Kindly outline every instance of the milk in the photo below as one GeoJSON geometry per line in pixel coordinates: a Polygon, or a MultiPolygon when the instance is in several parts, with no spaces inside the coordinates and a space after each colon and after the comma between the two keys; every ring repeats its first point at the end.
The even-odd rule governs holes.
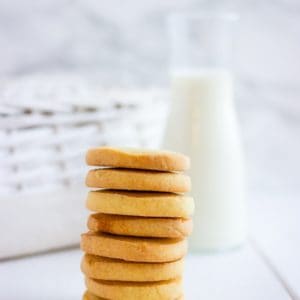
{"type": "Polygon", "coordinates": [[[244,172],[244,166],[233,100],[233,79],[230,72],[222,69],[210,69],[201,71],[189,71],[173,72],[172,77],[172,104],[164,142],[164,148],[185,153],[191,157],[192,167],[190,173],[192,180],[192,194],[194,198],[196,207],[194,218],[194,229],[190,241],[190,249],[196,251],[212,251],[228,249],[242,244],[245,239],[246,231],[244,172]]]}

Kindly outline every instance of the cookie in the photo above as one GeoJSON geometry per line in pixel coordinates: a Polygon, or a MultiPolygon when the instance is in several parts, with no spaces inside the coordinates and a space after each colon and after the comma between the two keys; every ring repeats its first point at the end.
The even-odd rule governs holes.
{"type": "Polygon", "coordinates": [[[90,215],[88,221],[88,227],[91,231],[98,232],[104,232],[119,235],[131,236],[150,237],[180,238],[183,238],[191,234],[192,228],[192,219],[172,218],[150,218],[130,216],[112,215],[99,213],[90,215]]]}
{"type": "Polygon", "coordinates": [[[88,187],[112,189],[123,190],[150,191],[170,192],[177,193],[184,193],[189,191],[191,186],[190,178],[186,175],[179,173],[172,173],[152,171],[148,171],[128,169],[95,169],[89,171],[86,178],[86,184],[88,187]]]}
{"type": "Polygon", "coordinates": [[[137,282],[129,282],[107,281],[91,279],[86,277],[85,281],[88,291],[97,296],[109,299],[120,300],[128,299],[151,300],[167,300],[179,298],[183,292],[182,282],[181,278],[177,278],[172,280],[156,282],[139,283],[137,282]]]}
{"type": "Polygon", "coordinates": [[[183,171],[187,170],[190,166],[190,161],[188,157],[182,154],[174,152],[166,151],[134,149],[126,148],[104,147],[95,148],[89,149],[86,155],[86,164],[93,166],[102,166],[122,168],[129,168],[150,170],[167,171],[183,171]]]}
{"type": "Polygon", "coordinates": [[[106,257],[120,259],[128,261],[145,262],[168,262],[177,260],[183,257],[187,251],[187,243],[186,239],[173,239],[151,238],[126,237],[101,233],[95,233],[89,232],[81,235],[81,249],[85,252],[89,254],[106,257]]]}
{"type": "Polygon", "coordinates": [[[131,192],[107,190],[100,190],[98,191],[90,191],[88,194],[86,204],[87,208],[92,211],[109,214],[123,215],[147,217],[165,217],[188,218],[194,213],[194,202],[192,197],[177,194],[152,192],[131,192]]]}
{"type": "MultiPolygon", "coordinates": [[[[105,298],[103,298],[96,296],[88,291],[86,291],[83,296],[83,300],[105,300],[105,298]]],[[[179,296],[181,297],[174,299],[177,300],[184,300],[184,297],[183,296],[179,296]]]]}
{"type": "Polygon", "coordinates": [[[88,291],[86,291],[83,296],[82,300],[106,300],[105,298],[99,297],[93,294],[88,291]]]}
{"type": "Polygon", "coordinates": [[[182,259],[165,263],[149,263],[127,262],[123,260],[114,259],[86,254],[82,257],[81,268],[82,272],[89,278],[104,280],[121,281],[147,282],[167,280],[179,277],[183,274],[184,260],[182,259]]]}

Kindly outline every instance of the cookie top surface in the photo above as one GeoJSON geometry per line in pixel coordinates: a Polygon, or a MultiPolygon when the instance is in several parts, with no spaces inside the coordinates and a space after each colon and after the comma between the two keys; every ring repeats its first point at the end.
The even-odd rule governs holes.
{"type": "Polygon", "coordinates": [[[184,262],[183,258],[175,261],[164,263],[150,263],[128,262],[118,259],[106,258],[93,255],[85,254],[81,263],[81,270],[87,277],[95,279],[136,282],[152,282],[173,279],[181,276],[183,272],[184,262]]]}
{"type": "Polygon", "coordinates": [[[147,217],[149,218],[141,217],[128,216],[116,215],[99,213],[91,215],[88,220],[88,227],[91,231],[96,232],[104,232],[118,235],[129,236],[151,237],[174,238],[183,238],[191,233],[192,229],[192,219],[171,218],[147,217]]]}
{"type": "Polygon", "coordinates": [[[89,210],[108,214],[133,216],[154,217],[189,218],[194,212],[194,202],[192,197],[179,194],[151,192],[133,192],[106,190],[100,190],[96,191],[90,191],[88,194],[86,205],[89,210]]]}
{"type": "Polygon", "coordinates": [[[150,191],[182,193],[188,192],[191,187],[191,183],[190,178],[186,175],[179,173],[162,172],[145,170],[129,169],[119,169],[107,168],[105,169],[99,169],[89,170],[89,171],[86,177],[86,183],[87,187],[102,188],[120,190],[150,191]]]}
{"type": "Polygon", "coordinates": [[[151,238],[128,237],[99,233],[89,232],[81,235],[81,249],[85,252],[93,255],[119,259],[127,261],[146,262],[168,262],[177,260],[183,257],[187,251],[187,243],[186,239],[151,238]]]}
{"type": "MultiPolygon", "coordinates": [[[[82,299],[85,300],[105,300],[105,299],[94,295],[88,291],[87,290],[84,294],[82,299]]],[[[181,296],[178,298],[174,300],[184,300],[184,298],[185,297],[181,296]]]]}
{"type": "Polygon", "coordinates": [[[119,300],[128,299],[151,300],[157,300],[178,299],[182,295],[183,291],[182,281],[181,277],[175,279],[156,282],[129,282],[109,281],[93,279],[86,277],[85,281],[87,289],[92,293],[100,297],[119,300]]]}
{"type": "Polygon", "coordinates": [[[180,153],[162,150],[151,150],[128,148],[104,147],[99,147],[97,148],[92,148],[87,151],[86,158],[86,162],[88,165],[95,166],[111,167],[122,168],[129,168],[150,170],[165,171],[172,171],[176,172],[188,170],[190,166],[190,159],[186,156],[180,153]]]}

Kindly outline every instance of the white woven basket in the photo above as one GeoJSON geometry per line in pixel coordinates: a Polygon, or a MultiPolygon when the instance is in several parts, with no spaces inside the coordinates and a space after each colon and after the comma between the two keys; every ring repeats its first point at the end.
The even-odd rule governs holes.
{"type": "Polygon", "coordinates": [[[161,140],[166,110],[165,92],[157,89],[138,90],[114,89],[105,89],[74,76],[56,75],[40,75],[5,81],[0,87],[0,229],[1,238],[0,258],[4,258],[73,245],[78,243],[80,234],[84,229],[86,213],[84,207],[85,197],[84,178],[86,171],[84,163],[84,153],[89,146],[116,145],[157,148],[161,140]]]}

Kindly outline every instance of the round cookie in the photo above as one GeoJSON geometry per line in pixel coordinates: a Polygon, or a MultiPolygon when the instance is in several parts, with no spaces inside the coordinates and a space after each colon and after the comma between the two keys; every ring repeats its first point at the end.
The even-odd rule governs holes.
{"type": "Polygon", "coordinates": [[[81,270],[86,276],[90,278],[104,280],[121,281],[144,282],[160,281],[173,279],[181,276],[183,272],[184,262],[183,258],[175,261],[164,263],[149,263],[127,262],[123,260],[114,259],[86,254],[82,257],[81,270]]]}
{"type": "MultiPolygon", "coordinates": [[[[86,291],[83,296],[83,300],[107,300],[104,298],[102,298],[94,295],[88,291],[86,291]]],[[[177,300],[184,300],[184,297],[183,296],[179,296],[181,297],[174,299],[177,300]]]]}
{"type": "Polygon", "coordinates": [[[138,262],[168,262],[177,260],[183,257],[187,251],[187,239],[173,239],[151,238],[126,237],[100,233],[95,233],[89,232],[81,235],[81,249],[85,252],[89,254],[106,257],[138,262]]]}
{"type": "Polygon", "coordinates": [[[168,151],[148,150],[124,148],[106,147],[99,147],[95,148],[89,149],[86,155],[86,164],[93,166],[102,166],[122,168],[129,168],[150,170],[167,171],[183,171],[187,170],[190,166],[190,161],[188,157],[182,154],[174,152],[168,151]]]}
{"type": "Polygon", "coordinates": [[[182,282],[181,278],[177,278],[172,280],[156,282],[149,282],[145,283],[131,282],[105,281],[92,279],[86,277],[85,281],[87,289],[96,296],[110,299],[121,300],[128,299],[151,300],[166,300],[179,298],[183,292],[182,282]]]}
{"type": "Polygon", "coordinates": [[[192,219],[172,218],[150,218],[130,216],[115,215],[98,213],[90,215],[88,221],[88,227],[91,231],[96,232],[104,232],[118,235],[133,236],[147,237],[178,238],[183,238],[191,234],[192,230],[192,219]]]}
{"type": "Polygon", "coordinates": [[[97,191],[89,191],[86,204],[88,209],[97,212],[111,214],[137,216],[152,217],[164,217],[187,218],[194,213],[194,203],[193,198],[177,194],[167,193],[134,192],[103,190],[97,191]]]}
{"type": "Polygon", "coordinates": [[[123,190],[150,191],[168,192],[179,193],[184,193],[189,191],[191,186],[190,178],[186,175],[178,173],[159,172],[128,169],[95,169],[88,172],[86,179],[86,184],[88,187],[112,189],[123,190]]]}
{"type": "Polygon", "coordinates": [[[82,300],[107,300],[107,299],[100,297],[97,296],[93,294],[88,291],[86,291],[83,296],[82,300]]]}

